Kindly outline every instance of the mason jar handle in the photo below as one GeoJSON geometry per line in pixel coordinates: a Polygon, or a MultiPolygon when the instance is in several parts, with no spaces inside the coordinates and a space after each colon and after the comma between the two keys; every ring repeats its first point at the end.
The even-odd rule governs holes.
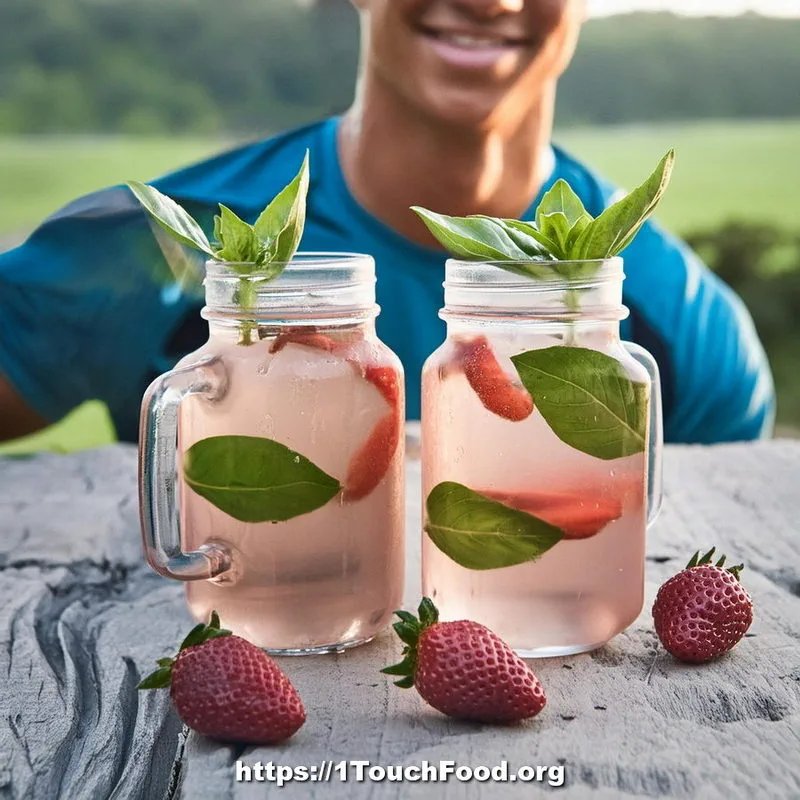
{"type": "Polygon", "coordinates": [[[139,492],[141,527],[146,560],[156,572],[166,577],[187,581],[217,578],[231,569],[231,552],[221,543],[206,543],[194,552],[183,552],[181,548],[178,504],[176,489],[178,482],[176,453],[179,409],[184,398],[191,395],[200,395],[210,400],[220,399],[228,388],[225,370],[217,357],[210,357],[163,374],[148,387],[142,402],[140,424],[139,471],[139,492]]]}
{"type": "Polygon", "coordinates": [[[646,369],[650,378],[651,390],[650,394],[648,472],[648,484],[647,493],[648,501],[647,522],[648,526],[653,524],[657,518],[661,508],[663,491],[662,470],[663,435],[663,423],[661,389],[659,369],[656,360],[646,349],[635,343],[624,341],[623,345],[632,357],[646,369]]]}

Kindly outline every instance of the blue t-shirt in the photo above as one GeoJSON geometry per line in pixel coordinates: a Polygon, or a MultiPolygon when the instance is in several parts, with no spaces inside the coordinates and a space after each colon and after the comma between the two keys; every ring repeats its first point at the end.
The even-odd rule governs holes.
{"type": "MultiPolygon", "coordinates": [[[[136,441],[141,396],[149,382],[207,339],[206,325],[199,315],[200,297],[165,287],[154,275],[167,264],[146,215],[126,187],[112,187],[78,199],[47,219],[21,246],[0,256],[0,370],[34,410],[54,422],[87,398],[106,402],[121,440],[136,441]]],[[[362,208],[347,188],[337,153],[337,117],[230,151],[151,182],[184,206],[208,229],[220,202],[252,222],[271,198],[292,179],[308,147],[312,173],[302,251],[357,251],[374,255],[377,269],[378,335],[400,356],[406,370],[408,419],[420,418],[420,372],[425,359],[444,340],[445,328],[438,315],[443,299],[444,252],[408,241],[362,208]]],[[[644,346],[656,357],[662,373],[666,441],[707,443],[757,438],[770,432],[774,414],[774,388],[765,355],[743,303],[680,242],[649,221],[625,252],[624,299],[632,314],[622,325],[623,336],[644,346]]],[[[596,217],[617,190],[555,146],[554,169],[531,208],[559,177],[568,181],[596,217]]]]}

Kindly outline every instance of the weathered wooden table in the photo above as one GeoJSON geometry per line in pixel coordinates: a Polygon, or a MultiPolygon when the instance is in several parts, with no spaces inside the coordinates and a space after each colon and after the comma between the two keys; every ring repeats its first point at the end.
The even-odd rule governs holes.
{"type": "MultiPolygon", "coordinates": [[[[286,659],[281,662],[302,695],[309,717],[301,731],[285,745],[266,749],[221,746],[184,731],[165,692],[136,692],[136,682],[158,657],[170,653],[190,624],[180,586],[155,575],[141,562],[134,448],[118,446],[69,455],[0,460],[0,798],[91,798],[262,798],[279,794],[288,798],[535,797],[553,790],[545,783],[460,782],[452,775],[447,783],[355,782],[352,770],[344,784],[333,771],[328,781],[293,783],[279,789],[269,782],[236,782],[235,764],[317,765],[326,760],[354,759],[382,766],[452,760],[456,765],[565,766],[565,798],[800,798],[800,441],[703,447],[669,447],[665,459],[665,506],[648,542],[648,601],[637,623],[607,646],[589,655],[533,662],[548,694],[548,706],[538,718],[514,730],[455,722],[424,706],[415,692],[396,690],[378,670],[398,653],[393,637],[385,634],[370,644],[338,656],[286,659]],[[677,664],[657,644],[648,613],[656,588],[696,548],[713,544],[747,565],[742,579],[753,595],[757,614],[749,635],[733,653],[710,665],[694,667],[677,664]]],[[[411,457],[408,466],[408,608],[419,600],[419,464],[411,457]]]]}

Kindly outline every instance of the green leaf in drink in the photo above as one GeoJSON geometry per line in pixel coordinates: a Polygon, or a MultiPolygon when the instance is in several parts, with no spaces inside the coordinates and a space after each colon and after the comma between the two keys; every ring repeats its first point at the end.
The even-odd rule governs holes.
{"type": "Polygon", "coordinates": [[[556,213],[560,213],[564,215],[568,229],[572,229],[575,224],[587,217],[591,219],[580,198],[564,179],[559,179],[554,184],[545,194],[536,210],[535,221],[539,229],[546,232],[546,216],[556,213]]]}
{"type": "MultiPolygon", "coordinates": [[[[506,230],[501,220],[478,215],[465,217],[450,217],[415,206],[411,208],[416,212],[437,240],[454,256],[465,260],[516,261],[528,261],[531,257],[506,230]]],[[[537,252],[537,257],[541,257],[544,251],[540,247],[537,252]]],[[[530,246],[536,246],[534,241],[530,246]]]]}
{"type": "Polygon", "coordinates": [[[573,246],[570,256],[579,259],[604,259],[617,255],[630,244],[644,223],[653,212],[660,201],[669,183],[674,163],[674,151],[670,150],[662,159],[653,173],[643,184],[604,211],[586,227],[573,246]]]}
{"type": "Polygon", "coordinates": [[[432,489],[426,500],[427,521],[424,529],[436,547],[461,566],[475,570],[487,570],[512,566],[535,560],[563,539],[563,531],[530,514],[512,508],[484,496],[457,482],[442,482],[432,489]]]}
{"type": "Polygon", "coordinates": [[[309,183],[309,157],[307,152],[296,176],[270,203],[259,216],[254,225],[249,224],[224,205],[220,204],[220,214],[214,217],[214,244],[210,243],[200,225],[177,203],[151,186],[133,181],[128,182],[128,186],[147,212],[178,242],[198,250],[219,262],[232,264],[240,274],[259,276],[271,281],[295,255],[300,243],[305,225],[307,195],[309,183]]]}
{"type": "Polygon", "coordinates": [[[540,232],[534,225],[513,219],[481,217],[488,220],[493,220],[500,225],[521,250],[527,254],[532,253],[541,253],[540,260],[552,258],[551,251],[553,243],[548,237],[540,232]]]}
{"type": "Polygon", "coordinates": [[[256,235],[262,240],[271,242],[270,255],[269,260],[273,262],[285,262],[290,260],[298,247],[305,223],[307,194],[309,185],[308,153],[306,153],[301,169],[295,177],[272,201],[255,222],[253,228],[256,235]]]}
{"type": "Polygon", "coordinates": [[[498,263],[499,267],[535,278],[551,276],[555,272],[569,279],[587,277],[598,270],[603,260],[616,256],[629,244],[658,205],[668,185],[674,163],[674,151],[670,150],[662,159],[654,172],[643,184],[595,218],[586,210],[579,196],[564,179],[559,179],[544,195],[535,212],[533,221],[496,218],[484,215],[452,217],[417,206],[412,206],[436,239],[452,256],[466,260],[508,262],[518,263],[498,263]],[[520,269],[520,262],[544,261],[568,262],[559,267],[551,264],[549,273],[543,268],[520,269]]]}
{"type": "Polygon", "coordinates": [[[242,268],[244,272],[252,271],[252,266],[259,266],[259,260],[263,260],[265,249],[252,227],[225,205],[220,204],[219,226],[215,226],[215,235],[222,248],[215,251],[215,256],[218,260],[235,264],[236,269],[242,268]]]}
{"type": "Polygon", "coordinates": [[[305,457],[282,444],[267,438],[231,435],[211,437],[196,442],[184,453],[183,474],[189,488],[235,519],[251,523],[284,521],[312,511],[324,505],[340,491],[340,482],[327,474],[305,457]]]}
{"type": "Polygon", "coordinates": [[[198,223],[180,206],[170,198],[162,194],[152,187],[136,181],[130,181],[127,185],[145,209],[161,227],[179,242],[213,257],[214,252],[204,232],[198,223]]]}
{"type": "Polygon", "coordinates": [[[648,416],[649,384],[632,381],[616,359],[595,350],[577,347],[556,346],[522,353],[511,358],[525,387],[531,395],[537,408],[553,431],[563,442],[588,455],[607,460],[643,452],[646,446],[648,416]]]}
{"type": "MultiPolygon", "coordinates": [[[[237,295],[240,308],[247,313],[254,307],[259,283],[270,281],[278,276],[295,255],[303,235],[306,215],[306,205],[309,182],[309,156],[307,151],[300,170],[290,183],[270,202],[252,226],[227,207],[219,203],[220,214],[214,216],[213,244],[209,242],[201,227],[187,212],[171,199],[151,186],[132,181],[127,184],[145,209],[176,241],[199,250],[218,262],[229,264],[241,277],[237,295]]],[[[251,344],[255,322],[245,319],[241,324],[240,344],[251,344]]]]}

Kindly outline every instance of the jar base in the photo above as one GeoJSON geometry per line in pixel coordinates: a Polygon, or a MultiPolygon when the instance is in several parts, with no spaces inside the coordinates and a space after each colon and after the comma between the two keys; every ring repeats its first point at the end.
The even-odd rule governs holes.
{"type": "Polygon", "coordinates": [[[529,649],[523,648],[513,648],[515,653],[524,659],[534,659],[559,657],[575,655],[590,652],[603,647],[608,641],[594,642],[596,643],[586,644],[542,647],[529,649]]]}
{"type": "Polygon", "coordinates": [[[373,634],[372,636],[333,644],[307,648],[284,649],[278,648],[262,647],[261,649],[271,656],[310,656],[319,655],[338,654],[350,649],[366,644],[373,640],[377,634],[373,634]]]}

